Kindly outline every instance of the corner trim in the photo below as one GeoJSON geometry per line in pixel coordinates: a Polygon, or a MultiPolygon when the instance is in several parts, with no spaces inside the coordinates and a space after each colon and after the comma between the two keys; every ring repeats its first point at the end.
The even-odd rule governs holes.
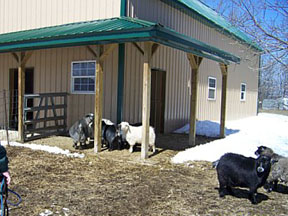
{"type": "Polygon", "coordinates": [[[120,16],[127,16],[126,5],[127,7],[127,1],[125,0],[121,0],[120,12],[120,16]]]}
{"type": "MultiPolygon", "coordinates": [[[[124,81],[125,61],[125,43],[124,45],[123,43],[118,45],[118,75],[117,94],[117,124],[118,124],[122,121],[123,115],[123,103],[124,85],[124,81]]],[[[121,0],[120,11],[120,16],[127,16],[126,5],[127,7],[127,0],[121,0]]]]}
{"type": "Polygon", "coordinates": [[[118,51],[118,72],[117,97],[117,124],[118,124],[122,121],[123,113],[123,104],[124,86],[124,82],[125,56],[125,44],[121,43],[123,44],[119,44],[118,51]]]}

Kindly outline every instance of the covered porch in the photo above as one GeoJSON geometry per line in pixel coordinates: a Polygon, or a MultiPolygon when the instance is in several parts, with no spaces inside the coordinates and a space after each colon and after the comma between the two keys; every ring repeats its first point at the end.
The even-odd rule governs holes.
{"type": "MultiPolygon", "coordinates": [[[[228,64],[232,63],[239,63],[240,59],[236,56],[224,51],[169,29],[159,24],[133,18],[125,17],[119,17],[108,19],[84,22],[16,32],[0,35],[0,53],[11,53],[18,65],[18,124],[19,140],[23,141],[23,102],[24,91],[25,75],[24,71],[27,62],[32,55],[34,50],[76,46],[85,46],[93,55],[96,61],[95,82],[95,103],[94,107],[95,119],[94,152],[97,153],[101,151],[101,124],[103,105],[103,64],[108,55],[116,48],[118,44],[132,43],[139,51],[144,58],[143,71],[142,119],[143,129],[142,134],[144,134],[142,141],[141,152],[141,158],[144,159],[148,157],[148,137],[150,113],[151,81],[151,61],[154,54],[160,46],[167,46],[185,52],[189,61],[191,68],[190,128],[189,141],[189,146],[195,146],[196,128],[196,117],[198,78],[199,68],[203,59],[206,58],[218,62],[221,70],[222,76],[221,115],[220,114],[221,126],[220,136],[225,137],[226,98],[227,88],[228,64]]],[[[117,112],[121,113],[123,101],[123,78],[124,74],[118,74],[118,103],[117,112]]]]}

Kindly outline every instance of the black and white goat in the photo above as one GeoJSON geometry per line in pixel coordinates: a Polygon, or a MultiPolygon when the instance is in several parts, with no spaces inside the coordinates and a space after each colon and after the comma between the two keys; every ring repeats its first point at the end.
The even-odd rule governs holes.
{"type": "Polygon", "coordinates": [[[94,138],[94,115],[93,113],[89,113],[79,120],[77,121],[70,127],[69,132],[70,137],[73,139],[73,146],[75,149],[80,148],[81,148],[85,145],[88,138],[90,139],[94,138]],[[78,145],[79,142],[79,147],[78,145]]]}

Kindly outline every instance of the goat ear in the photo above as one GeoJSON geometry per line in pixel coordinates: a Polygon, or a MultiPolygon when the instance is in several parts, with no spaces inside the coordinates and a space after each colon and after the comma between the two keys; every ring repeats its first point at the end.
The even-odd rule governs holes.
{"type": "Polygon", "coordinates": [[[271,163],[272,165],[278,162],[278,160],[276,159],[271,159],[271,163]]]}
{"type": "Polygon", "coordinates": [[[130,126],[131,125],[127,125],[129,133],[130,131],[131,133],[130,126]]]}

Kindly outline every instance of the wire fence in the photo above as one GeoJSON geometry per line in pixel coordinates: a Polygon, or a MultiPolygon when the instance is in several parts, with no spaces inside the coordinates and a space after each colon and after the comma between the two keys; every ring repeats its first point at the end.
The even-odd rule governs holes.
{"type": "Polygon", "coordinates": [[[17,94],[17,90],[15,91],[11,91],[3,90],[1,91],[0,92],[0,141],[3,142],[7,142],[8,146],[10,141],[14,141],[18,139],[18,131],[17,133],[18,125],[18,120],[17,94]]]}

